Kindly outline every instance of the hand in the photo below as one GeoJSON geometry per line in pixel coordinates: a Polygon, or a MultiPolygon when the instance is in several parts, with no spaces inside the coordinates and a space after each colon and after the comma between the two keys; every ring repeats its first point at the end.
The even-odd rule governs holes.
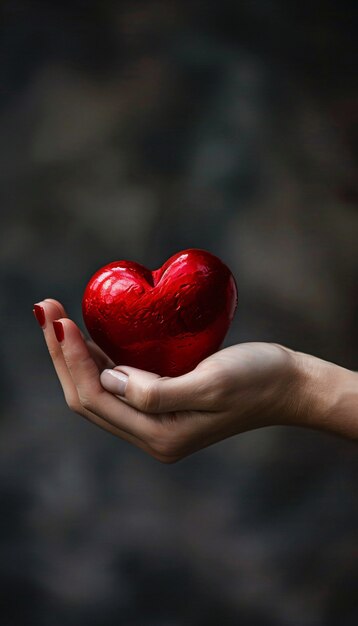
{"type": "MultiPolygon", "coordinates": [[[[176,461],[200,449],[243,431],[276,424],[300,424],[312,427],[325,428],[328,406],[324,393],[322,401],[319,372],[327,366],[344,372],[348,371],[310,356],[299,354],[276,344],[258,343],[247,343],[226,348],[204,360],[192,372],[176,378],[161,378],[154,374],[122,365],[116,367],[93,342],[86,341],[78,327],[68,318],[61,304],[54,300],[45,300],[38,305],[43,313],[45,339],[69,407],[102,428],[142,449],[160,461],[168,463],[176,461]],[[58,339],[55,334],[53,324],[54,320],[58,339]]],[[[330,385],[331,379],[326,371],[330,385]]]]}

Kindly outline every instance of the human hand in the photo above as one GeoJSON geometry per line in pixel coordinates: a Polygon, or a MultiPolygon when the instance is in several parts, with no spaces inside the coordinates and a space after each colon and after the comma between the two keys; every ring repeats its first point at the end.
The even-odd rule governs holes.
{"type": "Polygon", "coordinates": [[[291,352],[280,346],[261,343],[244,344],[224,349],[202,362],[191,373],[175,378],[161,378],[154,374],[124,366],[118,366],[113,369],[113,364],[93,342],[87,342],[77,326],[68,318],[60,302],[49,299],[38,304],[38,311],[43,311],[44,336],[68,405],[71,409],[112,433],[140,447],[159,460],[170,462],[183,457],[201,448],[240,432],[275,423],[275,415],[285,409],[286,399],[293,381],[291,352]],[[58,330],[63,328],[64,339],[58,342],[53,327],[54,320],[58,330]],[[124,392],[124,397],[118,396],[124,392]]]}
{"type": "Polygon", "coordinates": [[[332,398],[330,387],[332,380],[331,370],[348,371],[310,356],[300,354],[278,345],[265,343],[245,343],[224,349],[204,360],[190,373],[174,378],[162,378],[154,374],[123,365],[115,366],[93,342],[87,342],[74,322],[68,319],[62,305],[54,300],[46,300],[36,305],[43,314],[45,339],[69,407],[102,428],[142,449],[158,460],[167,463],[176,461],[200,449],[241,432],[275,424],[293,424],[325,428],[329,405],[327,398],[332,398]],[[327,394],[323,394],[320,371],[326,372],[323,379],[328,381],[327,394]]]}

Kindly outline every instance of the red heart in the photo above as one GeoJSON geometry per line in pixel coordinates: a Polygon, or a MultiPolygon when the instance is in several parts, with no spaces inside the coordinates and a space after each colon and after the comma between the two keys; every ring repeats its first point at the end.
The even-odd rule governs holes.
{"type": "Polygon", "coordinates": [[[84,321],[92,338],[117,365],[129,365],[165,376],[178,376],[191,370],[202,360],[217,350],[222,342],[233,318],[237,303],[237,290],[235,281],[229,269],[218,258],[203,250],[189,249],[172,256],[160,269],[152,272],[138,263],[127,261],[119,261],[108,264],[96,272],[87,285],[82,302],[84,321]]]}

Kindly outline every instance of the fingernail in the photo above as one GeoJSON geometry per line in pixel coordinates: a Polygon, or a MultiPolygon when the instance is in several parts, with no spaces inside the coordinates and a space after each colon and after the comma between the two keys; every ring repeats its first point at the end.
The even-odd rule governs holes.
{"type": "Polygon", "coordinates": [[[128,376],[125,374],[119,371],[111,369],[107,369],[102,372],[100,377],[101,383],[108,391],[117,395],[124,396],[128,381],[128,376]]]}
{"type": "Polygon", "coordinates": [[[36,319],[39,324],[43,329],[47,321],[46,320],[45,311],[43,307],[41,305],[35,304],[34,305],[33,312],[36,319]]]}
{"type": "Polygon", "coordinates": [[[59,343],[63,342],[64,338],[64,330],[62,322],[61,322],[57,320],[53,322],[53,326],[56,337],[59,343]]]}

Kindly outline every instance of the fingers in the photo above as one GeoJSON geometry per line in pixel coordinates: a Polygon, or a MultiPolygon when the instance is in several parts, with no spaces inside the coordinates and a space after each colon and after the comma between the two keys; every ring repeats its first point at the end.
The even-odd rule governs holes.
{"type": "Polygon", "coordinates": [[[56,338],[52,322],[60,317],[67,317],[64,308],[58,301],[51,299],[47,299],[34,306],[34,310],[39,316],[37,318],[43,329],[45,340],[57,374],[63,387],[67,387],[72,381],[62,354],[61,348],[56,338]]]}
{"type": "MultiPolygon", "coordinates": [[[[146,450],[148,447],[135,437],[119,429],[99,416],[81,406],[80,401],[76,387],[66,363],[60,343],[58,341],[54,331],[53,323],[59,316],[63,319],[66,314],[64,308],[58,301],[51,299],[47,299],[34,306],[35,317],[43,328],[45,340],[68,405],[72,410],[80,414],[91,422],[114,435],[126,440],[133,444],[146,450]]],[[[97,357],[104,360],[105,354],[98,348],[97,357]]],[[[94,344],[89,346],[90,350],[97,348],[94,344]]],[[[83,342],[84,341],[81,332],[77,329],[83,342]]],[[[106,363],[112,363],[108,359],[106,363]]]]}
{"type": "Polygon", "coordinates": [[[104,389],[101,385],[99,371],[89,349],[78,328],[71,320],[64,318],[55,322],[56,334],[60,344],[63,356],[78,396],[78,400],[81,408],[74,406],[73,409],[97,423],[100,419],[103,427],[125,440],[140,448],[158,460],[165,463],[171,463],[179,460],[182,456],[178,447],[175,432],[171,431],[152,415],[148,415],[138,411],[104,389]]]}
{"type": "Polygon", "coordinates": [[[99,360],[103,359],[103,353],[98,354],[94,348],[85,341],[79,328],[67,317],[61,304],[53,300],[45,300],[40,304],[45,337],[69,407],[101,427],[144,450],[159,460],[166,463],[178,460],[195,449],[206,445],[201,433],[202,426],[208,427],[209,414],[205,414],[205,424],[197,412],[207,409],[214,417],[215,401],[218,386],[214,384],[217,374],[213,376],[211,371],[199,368],[188,374],[175,378],[161,378],[153,374],[125,366],[105,371],[100,378],[99,360]],[[65,316],[58,319],[60,313],[65,316]],[[116,395],[122,396],[121,400],[116,395]]]}
{"type": "Polygon", "coordinates": [[[173,378],[162,378],[152,373],[126,366],[121,366],[111,370],[107,369],[101,374],[101,383],[103,387],[112,393],[124,397],[126,402],[140,411],[147,413],[163,413],[192,410],[198,411],[208,409],[212,405],[211,378],[202,371],[195,370],[185,375],[173,378]]]}
{"type": "Polygon", "coordinates": [[[78,328],[71,320],[65,318],[57,321],[57,336],[60,341],[63,356],[72,380],[76,388],[81,407],[86,410],[99,416],[126,433],[145,442],[150,423],[150,419],[114,396],[104,389],[100,382],[100,377],[98,368],[85,341],[84,341],[78,328]]]}

